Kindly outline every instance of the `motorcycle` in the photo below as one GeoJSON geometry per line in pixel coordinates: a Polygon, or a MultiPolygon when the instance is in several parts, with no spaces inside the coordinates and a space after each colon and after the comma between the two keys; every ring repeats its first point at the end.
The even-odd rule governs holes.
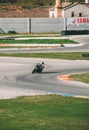
{"type": "Polygon", "coordinates": [[[41,73],[43,71],[44,67],[44,65],[39,63],[38,63],[35,67],[32,72],[32,74],[37,73],[41,73]]]}

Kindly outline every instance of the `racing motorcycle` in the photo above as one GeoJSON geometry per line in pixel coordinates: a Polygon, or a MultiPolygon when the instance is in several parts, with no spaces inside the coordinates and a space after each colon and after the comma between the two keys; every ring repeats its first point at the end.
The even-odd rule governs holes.
{"type": "Polygon", "coordinates": [[[43,71],[44,67],[44,62],[40,63],[38,63],[35,67],[32,72],[32,74],[37,73],[41,73],[43,71]]]}

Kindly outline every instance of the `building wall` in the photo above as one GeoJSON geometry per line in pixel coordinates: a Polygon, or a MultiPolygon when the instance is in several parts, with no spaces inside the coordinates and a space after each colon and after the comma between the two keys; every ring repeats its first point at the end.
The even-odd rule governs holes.
{"type": "Polygon", "coordinates": [[[74,17],[79,17],[79,13],[82,13],[82,17],[89,17],[89,8],[84,5],[83,5],[78,4],[68,9],[65,9],[64,12],[64,17],[71,17],[71,13],[74,12],[74,17]]]}
{"type": "Polygon", "coordinates": [[[49,18],[54,18],[55,16],[55,12],[56,11],[52,10],[50,11],[49,12],[49,18]]]}

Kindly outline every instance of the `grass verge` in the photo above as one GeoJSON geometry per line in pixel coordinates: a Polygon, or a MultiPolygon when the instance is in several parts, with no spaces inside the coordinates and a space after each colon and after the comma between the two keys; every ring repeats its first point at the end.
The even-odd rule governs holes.
{"type": "Polygon", "coordinates": [[[1,100],[0,101],[0,130],[89,130],[89,101],[88,99],[84,99],[69,97],[64,97],[57,95],[47,95],[45,96],[40,96],[24,97],[20,97],[15,99],[1,100]]]}
{"type": "Polygon", "coordinates": [[[71,78],[77,81],[84,82],[84,83],[88,83],[89,85],[89,73],[85,73],[81,74],[76,74],[69,76],[71,78]]]}
{"type": "MultiPolygon", "coordinates": [[[[6,56],[19,57],[23,57],[30,58],[28,57],[37,58],[45,58],[58,59],[74,60],[89,60],[89,57],[84,57],[82,56],[82,52],[75,52],[77,53],[73,52],[56,52],[52,53],[0,53],[0,56],[6,56]]],[[[89,52],[85,52],[85,54],[89,54],[89,52]]]]}
{"type": "Polygon", "coordinates": [[[75,41],[67,39],[37,39],[33,38],[35,39],[23,40],[0,40],[0,44],[13,44],[11,43],[16,44],[24,44],[22,43],[27,44],[57,44],[66,43],[64,44],[69,43],[67,44],[71,43],[69,44],[73,43],[77,43],[75,41]]]}

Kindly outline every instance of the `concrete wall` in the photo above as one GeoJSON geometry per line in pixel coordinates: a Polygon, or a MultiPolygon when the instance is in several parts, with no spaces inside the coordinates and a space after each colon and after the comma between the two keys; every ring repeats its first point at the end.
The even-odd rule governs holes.
{"type": "Polygon", "coordinates": [[[18,33],[58,33],[64,30],[87,30],[85,29],[89,30],[89,17],[83,17],[85,18],[79,17],[81,18],[77,17],[78,18],[74,17],[72,18],[0,18],[0,27],[6,34],[9,31],[14,31],[18,33]]]}
{"type": "Polygon", "coordinates": [[[64,29],[64,18],[0,18],[0,28],[6,33],[9,31],[16,31],[18,33],[44,33],[55,32],[59,32],[64,29]]]}
{"type": "Polygon", "coordinates": [[[64,18],[32,18],[31,21],[31,32],[34,33],[39,33],[44,32],[42,33],[48,32],[46,33],[53,32],[62,32],[60,31],[64,30],[64,18]]]}
{"type": "Polygon", "coordinates": [[[16,31],[18,33],[24,33],[29,32],[29,19],[27,18],[0,18],[0,28],[6,33],[9,31],[16,31]]]}

